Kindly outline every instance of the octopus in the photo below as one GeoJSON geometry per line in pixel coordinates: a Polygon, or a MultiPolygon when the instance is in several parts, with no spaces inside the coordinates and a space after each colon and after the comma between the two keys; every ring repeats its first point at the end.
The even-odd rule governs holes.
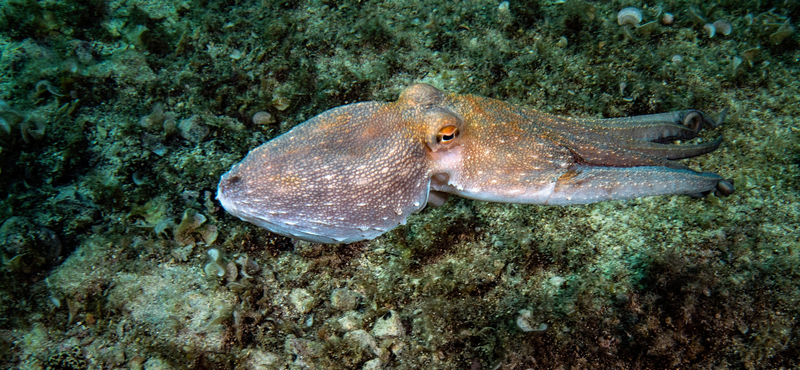
{"type": "Polygon", "coordinates": [[[711,172],[697,172],[675,161],[712,152],[720,146],[722,138],[698,144],[676,144],[696,137],[703,126],[717,127],[722,119],[712,120],[697,109],[619,118],[597,119],[553,116],[494,99],[470,95],[448,94],[426,84],[416,84],[406,88],[395,102],[362,102],[330,109],[256,148],[220,178],[217,197],[224,209],[232,215],[281,235],[317,243],[348,243],[373,239],[405,223],[410,215],[423,209],[427,204],[441,205],[449,194],[482,201],[562,206],[641,197],[677,194],[703,196],[712,192],[724,197],[734,192],[733,182],[711,172]]]}

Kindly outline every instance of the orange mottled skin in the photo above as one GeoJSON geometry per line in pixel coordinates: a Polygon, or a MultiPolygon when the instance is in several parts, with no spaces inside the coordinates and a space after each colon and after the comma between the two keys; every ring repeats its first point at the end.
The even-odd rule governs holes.
{"type": "Polygon", "coordinates": [[[696,145],[673,145],[665,142],[696,137],[702,123],[712,123],[695,110],[616,119],[578,119],[547,115],[493,99],[469,95],[446,94],[427,84],[416,84],[406,89],[396,102],[364,102],[331,109],[260,146],[221,178],[217,197],[227,211],[245,220],[286,236],[322,243],[345,243],[374,238],[405,222],[409,215],[422,209],[427,202],[440,204],[449,193],[475,199],[500,202],[567,205],[654,195],[677,194],[702,195],[714,191],[725,196],[733,191],[732,183],[715,174],[695,172],[672,160],[713,152],[722,140],[696,145]]]}

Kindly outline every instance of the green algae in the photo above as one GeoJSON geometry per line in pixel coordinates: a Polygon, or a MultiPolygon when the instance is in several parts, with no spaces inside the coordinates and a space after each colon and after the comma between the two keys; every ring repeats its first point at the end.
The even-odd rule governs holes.
{"type": "Polygon", "coordinates": [[[25,271],[2,269],[4,282],[0,296],[0,362],[7,367],[42,367],[62,353],[81,353],[91,367],[344,368],[433,368],[682,367],[797,368],[797,308],[800,264],[798,179],[800,158],[798,36],[793,33],[776,44],[771,36],[798,7],[792,2],[723,1],[714,5],[696,2],[665,3],[663,10],[675,14],[675,23],[628,34],[616,22],[616,11],[628,6],[642,7],[647,21],[655,20],[656,8],[629,2],[535,1],[501,4],[483,1],[410,3],[354,2],[154,2],[139,0],[104,2],[13,1],[0,4],[0,97],[21,114],[37,117],[47,127],[40,139],[26,140],[21,131],[0,134],[0,218],[25,217],[37,228],[53,230],[63,246],[58,263],[35,264],[25,271]],[[728,122],[704,137],[726,136],[721,150],[683,163],[732,178],[738,191],[729,198],[660,197],[564,208],[494,204],[455,198],[410,218],[409,223],[373,241],[342,246],[323,246],[291,241],[230,217],[213,200],[218,177],[252,148],[328,108],[357,101],[392,100],[412,82],[427,82],[447,91],[490,96],[556,114],[610,117],[694,108],[714,113],[729,107],[728,122]],[[184,249],[185,232],[161,222],[179,219],[190,208],[220,232],[215,242],[184,249]],[[226,279],[207,278],[203,272],[208,248],[219,248],[225,257],[244,253],[261,268],[246,279],[234,260],[224,260],[226,279]],[[693,11],[711,21],[723,18],[735,26],[731,36],[708,38],[688,12],[693,11]],[[332,302],[332,291],[346,288],[364,298],[344,312],[332,302]],[[375,339],[374,325],[397,316],[405,334],[375,339]],[[177,132],[178,122],[194,117],[209,133],[188,139],[177,132]],[[36,84],[46,78],[65,96],[36,95],[36,84]],[[270,112],[277,122],[255,127],[250,118],[258,111],[270,112]],[[516,323],[522,309],[532,326],[547,325],[546,330],[525,332],[516,323]],[[312,298],[314,305],[293,305],[293,292],[312,298]],[[159,106],[164,117],[140,123],[159,106]]]}

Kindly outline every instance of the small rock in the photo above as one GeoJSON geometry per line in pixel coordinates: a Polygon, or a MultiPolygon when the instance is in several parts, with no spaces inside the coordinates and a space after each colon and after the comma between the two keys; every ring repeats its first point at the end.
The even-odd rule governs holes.
{"type": "Polygon", "coordinates": [[[342,288],[340,289],[334,289],[331,295],[331,303],[333,307],[339,310],[343,311],[347,311],[355,309],[358,306],[361,295],[357,292],[348,289],[342,288]]]}
{"type": "Polygon", "coordinates": [[[361,329],[363,325],[363,318],[361,314],[355,311],[348,311],[341,317],[336,321],[341,325],[342,329],[349,332],[357,329],[361,329]]]}
{"type": "Polygon", "coordinates": [[[273,97],[272,104],[277,110],[282,111],[286,110],[290,105],[290,101],[288,98],[281,96],[277,94],[273,94],[273,97]]]}
{"type": "Polygon", "coordinates": [[[378,347],[377,343],[374,337],[364,330],[357,330],[346,333],[343,338],[345,341],[351,345],[351,347],[357,350],[369,350],[369,352],[379,357],[385,353],[383,349],[378,347]]]}
{"type": "Polygon", "coordinates": [[[315,298],[306,290],[302,288],[294,288],[290,294],[290,299],[296,310],[301,314],[305,314],[309,312],[314,306],[316,302],[315,298]]]}
{"type": "Polygon", "coordinates": [[[275,122],[275,118],[270,113],[263,111],[258,111],[260,112],[256,112],[252,117],[252,120],[255,125],[267,125],[275,122]]]}
{"type": "Polygon", "coordinates": [[[182,262],[187,262],[193,250],[193,245],[189,244],[182,247],[174,248],[171,253],[172,256],[178,260],[182,262]]]}
{"type": "Polygon", "coordinates": [[[143,369],[146,370],[166,370],[171,369],[170,366],[161,359],[156,357],[155,357],[148,359],[143,365],[143,369]]]}
{"type": "Polygon", "coordinates": [[[162,104],[155,104],[150,115],[144,116],[140,118],[139,122],[140,126],[146,128],[159,127],[159,126],[163,127],[163,123],[165,120],[165,116],[162,104]]]}
{"type": "Polygon", "coordinates": [[[322,354],[324,349],[323,345],[317,342],[305,339],[297,338],[293,335],[289,335],[284,343],[284,348],[286,352],[296,355],[299,360],[318,357],[322,354]]]}
{"type": "Polygon", "coordinates": [[[406,346],[406,344],[402,341],[395,341],[390,348],[392,352],[395,356],[399,356],[403,353],[406,346]]]}
{"type": "Polygon", "coordinates": [[[125,361],[125,352],[123,348],[117,347],[110,352],[108,358],[108,363],[115,366],[121,366],[125,361]]]}
{"type": "Polygon", "coordinates": [[[205,124],[199,115],[194,115],[189,118],[180,121],[178,125],[181,137],[193,143],[199,143],[206,137],[209,132],[209,128],[205,124]]]}
{"type": "Polygon", "coordinates": [[[0,266],[0,270],[28,273],[57,262],[61,249],[61,244],[55,233],[49,229],[35,225],[32,221],[23,217],[13,216],[4,221],[0,227],[0,257],[4,263],[0,266]]]}
{"type": "Polygon", "coordinates": [[[248,356],[246,363],[247,367],[253,369],[263,369],[278,368],[280,364],[280,359],[275,353],[268,352],[255,349],[249,351],[248,356]]]}
{"type": "Polygon", "coordinates": [[[558,276],[553,276],[555,277],[551,277],[548,281],[553,287],[560,288],[563,284],[565,281],[566,280],[562,277],[558,276]]]}
{"type": "Polygon", "coordinates": [[[364,363],[362,370],[374,370],[381,369],[383,365],[383,363],[379,358],[375,358],[364,363]]]}
{"type": "Polygon", "coordinates": [[[376,337],[383,339],[383,338],[404,336],[405,332],[400,317],[395,310],[390,310],[375,322],[373,326],[372,334],[376,337]]]}

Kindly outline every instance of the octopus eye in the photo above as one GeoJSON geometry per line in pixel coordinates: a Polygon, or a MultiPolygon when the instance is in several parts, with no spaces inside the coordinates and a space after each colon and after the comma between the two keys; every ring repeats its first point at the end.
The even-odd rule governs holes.
{"type": "Polygon", "coordinates": [[[456,126],[448,125],[439,130],[437,134],[437,143],[444,144],[450,143],[456,138],[458,134],[458,130],[456,126]]]}

